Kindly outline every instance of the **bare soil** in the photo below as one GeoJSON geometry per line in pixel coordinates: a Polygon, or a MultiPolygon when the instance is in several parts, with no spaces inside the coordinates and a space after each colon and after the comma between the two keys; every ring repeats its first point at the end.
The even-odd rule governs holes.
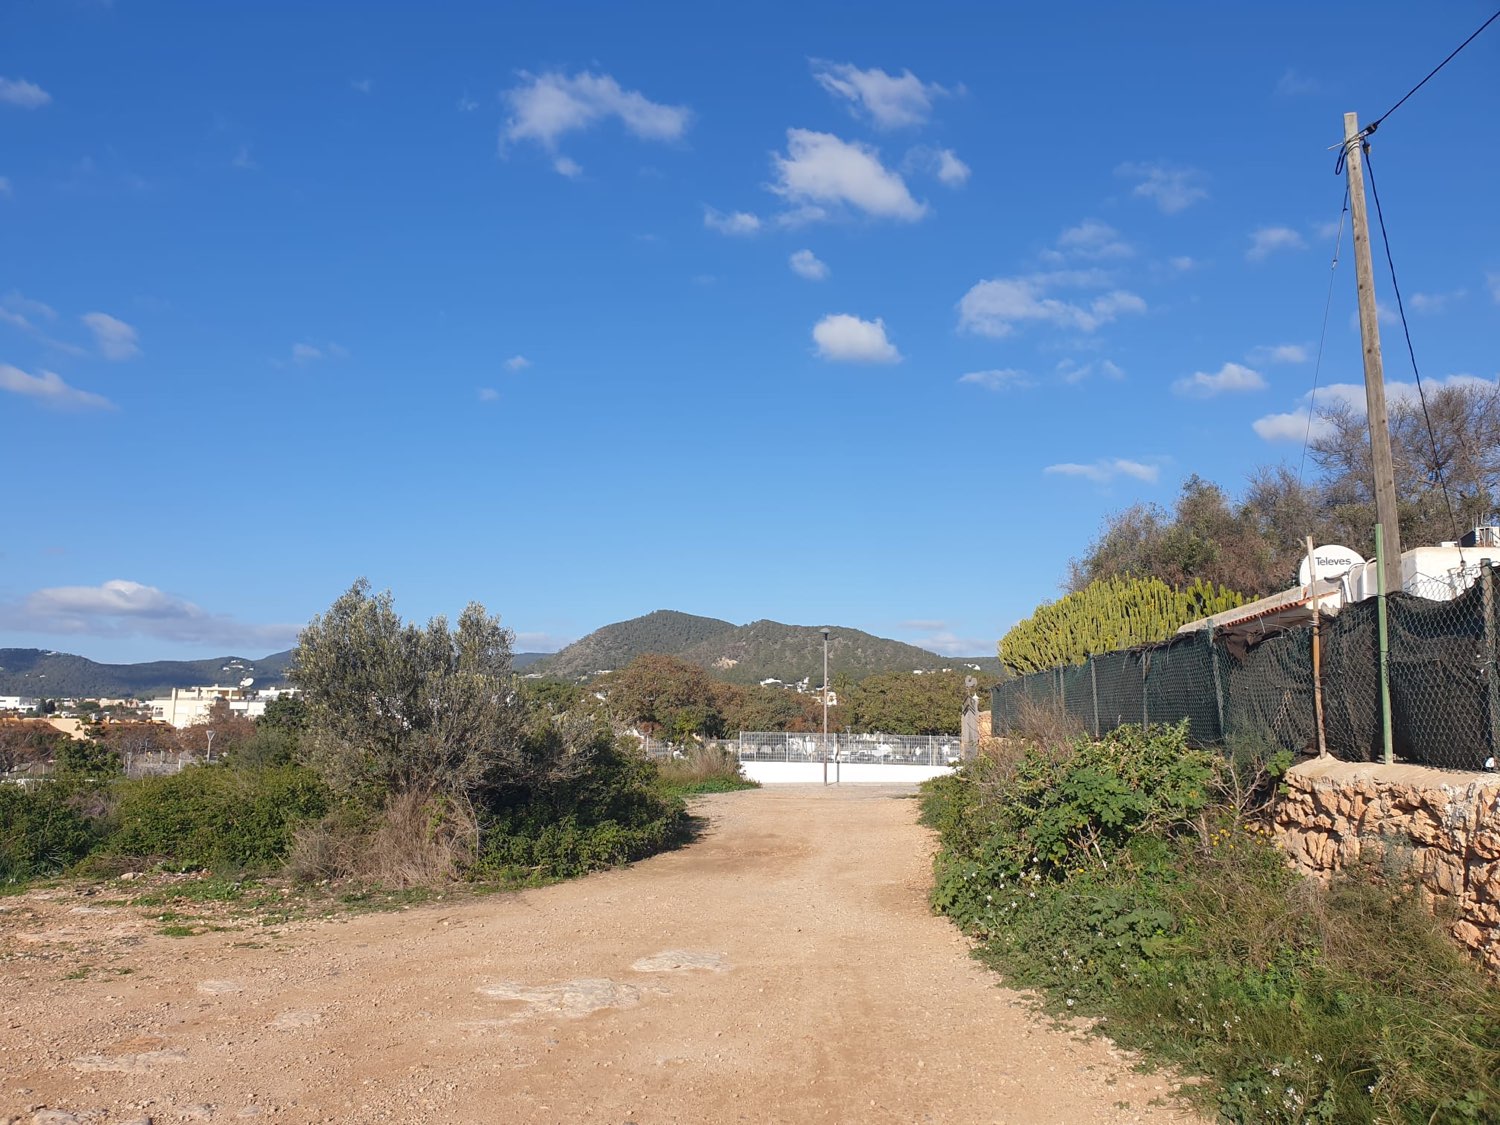
{"type": "Polygon", "coordinates": [[[965,940],[927,908],[932,834],[918,826],[909,788],[794,786],[708,796],[695,803],[706,832],[690,847],[622,869],[543,889],[433,903],[397,911],[267,926],[245,921],[185,938],[162,935],[161,909],[128,904],[127,884],[42,890],[0,900],[0,1122],[224,1121],[263,1118],[294,1122],[738,1122],[1185,1122],[1199,1120],[1170,1101],[1168,1080],[1134,1071],[1131,1057],[1078,1029],[1057,1028],[970,958],[965,940]]]}

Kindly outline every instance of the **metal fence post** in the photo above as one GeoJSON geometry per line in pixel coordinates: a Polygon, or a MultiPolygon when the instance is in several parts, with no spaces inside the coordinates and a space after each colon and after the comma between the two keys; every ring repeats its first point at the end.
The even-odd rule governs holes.
{"type": "Polygon", "coordinates": [[[1141,656],[1142,716],[1142,724],[1143,730],[1149,726],[1149,716],[1148,683],[1151,652],[1147,651],[1142,651],[1141,656]]]}
{"type": "Polygon", "coordinates": [[[1097,680],[1095,657],[1091,655],[1086,658],[1090,675],[1093,721],[1093,733],[1096,740],[1102,737],[1100,727],[1097,680]]]}
{"type": "Polygon", "coordinates": [[[1221,742],[1227,738],[1227,732],[1225,728],[1224,695],[1218,657],[1218,648],[1214,638],[1215,632],[1213,624],[1210,620],[1205,625],[1208,649],[1208,655],[1214,689],[1219,738],[1221,742]]]}
{"type": "MultiPolygon", "coordinates": [[[[1383,526],[1379,522],[1375,526],[1376,553],[1377,599],[1378,668],[1382,716],[1383,758],[1385,765],[1393,764],[1393,722],[1391,704],[1389,662],[1389,644],[1387,594],[1388,589],[1387,568],[1390,561],[1385,558],[1383,526]]],[[[1398,570],[1398,589],[1400,585],[1401,559],[1393,560],[1398,570]]]]}
{"type": "Polygon", "coordinates": [[[1487,729],[1491,763],[1500,764],[1500,680],[1497,676],[1496,595],[1496,571],[1491,559],[1482,559],[1480,564],[1481,602],[1484,618],[1483,625],[1485,668],[1487,695],[1487,729]]]}

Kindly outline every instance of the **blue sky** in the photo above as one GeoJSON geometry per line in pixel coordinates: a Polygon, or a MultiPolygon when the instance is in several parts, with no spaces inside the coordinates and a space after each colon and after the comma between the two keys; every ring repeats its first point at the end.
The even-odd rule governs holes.
{"type": "MultiPolygon", "coordinates": [[[[552,649],[601,625],[664,607],[730,619],[849,625],[955,654],[981,654],[1058,585],[1108,513],[1139,500],[1170,504],[1190,472],[1239,491],[1255,465],[1299,460],[1343,190],[1332,164],[1345,110],[1374,119],[1491,14],[1486,4],[865,5],[858,11],[791,4],[219,5],[59,2],[0,5],[0,416],[10,518],[0,542],[0,646],[50,647],[118,661],[275,651],[362,574],[417,619],[480,600],[518,633],[518,649],[552,649]]],[[[1499,157],[1490,141],[1500,97],[1500,26],[1491,27],[1375,135],[1374,162],[1424,379],[1495,379],[1500,369],[1499,157]]],[[[1355,396],[1360,359],[1347,231],[1319,379],[1329,395],[1355,396]]],[[[1393,394],[1411,379],[1396,325],[1384,326],[1393,394]]]]}

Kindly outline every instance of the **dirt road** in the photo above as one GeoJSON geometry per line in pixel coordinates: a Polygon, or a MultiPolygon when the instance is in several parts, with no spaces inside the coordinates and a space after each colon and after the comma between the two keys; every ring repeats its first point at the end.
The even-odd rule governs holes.
{"type": "Polygon", "coordinates": [[[709,826],[695,845],[624,869],[540,890],[278,928],[165,938],[141,907],[97,906],[71,892],[0,899],[0,1122],[267,1120],[303,1122],[955,1122],[1163,1122],[1193,1119],[1161,1104],[1167,1083],[1138,1073],[1107,1043],[1052,1029],[973,961],[950,924],[927,913],[931,835],[915,824],[916,804],[889,787],[774,788],[702,798],[696,807],[709,826]]]}

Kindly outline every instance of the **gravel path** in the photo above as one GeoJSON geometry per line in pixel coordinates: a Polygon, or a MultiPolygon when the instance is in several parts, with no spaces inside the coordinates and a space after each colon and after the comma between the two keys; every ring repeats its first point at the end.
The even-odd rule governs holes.
{"type": "Polygon", "coordinates": [[[1167,1083],[1131,1070],[1131,1060],[1106,1042],[1053,1028],[973,961],[950,923],[927,912],[932,835],[915,823],[916,805],[901,788],[795,786],[703,797],[695,806],[708,828],[693,846],[631,867],[544,889],[254,932],[248,929],[176,939],[158,936],[143,907],[95,906],[72,890],[0,900],[0,1122],[267,1120],[303,1122],[692,1122],[1185,1122],[1197,1119],[1166,1104],[1167,1083]],[[83,979],[66,979],[81,962],[96,966],[83,979]]]}

